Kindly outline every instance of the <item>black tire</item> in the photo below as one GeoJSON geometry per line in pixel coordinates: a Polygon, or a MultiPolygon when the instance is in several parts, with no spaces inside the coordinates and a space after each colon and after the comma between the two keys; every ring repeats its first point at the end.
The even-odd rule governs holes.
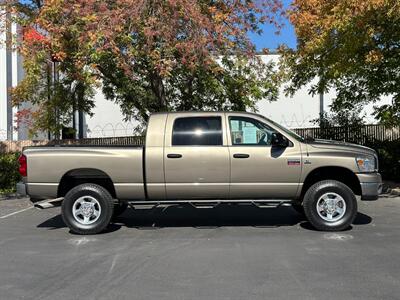
{"type": "Polygon", "coordinates": [[[88,184],[82,184],[71,189],[65,196],[62,205],[62,217],[65,223],[70,229],[72,232],[83,235],[94,234],[102,232],[109,224],[113,214],[114,204],[113,200],[109,192],[101,186],[94,184],[86,183],[88,184]],[[93,197],[98,203],[101,210],[97,219],[92,224],[84,224],[80,222],[74,217],[73,210],[74,205],[77,200],[84,196],[93,197]]]}
{"type": "Polygon", "coordinates": [[[114,206],[113,214],[112,219],[114,219],[120,215],[125,212],[125,211],[128,207],[128,204],[126,202],[122,202],[118,201],[118,203],[115,203],[114,206]]]}
{"type": "Polygon", "coordinates": [[[317,230],[324,231],[339,231],[347,229],[351,225],[355,218],[357,213],[357,203],[356,198],[352,190],[346,185],[338,181],[332,180],[325,180],[316,183],[309,188],[305,194],[303,202],[304,211],[307,219],[317,230]],[[334,193],[342,197],[346,205],[345,211],[343,215],[340,219],[333,221],[324,220],[317,211],[317,202],[325,193],[334,193]]]}

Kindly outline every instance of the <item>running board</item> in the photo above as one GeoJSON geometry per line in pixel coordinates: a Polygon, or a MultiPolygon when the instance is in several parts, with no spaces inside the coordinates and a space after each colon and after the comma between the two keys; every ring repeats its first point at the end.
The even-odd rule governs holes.
{"type": "Polygon", "coordinates": [[[165,200],[155,201],[151,200],[145,201],[137,201],[135,200],[126,202],[132,207],[139,206],[150,206],[154,209],[160,206],[183,205],[187,204],[195,208],[204,209],[209,209],[214,208],[222,204],[232,204],[253,205],[258,208],[276,208],[282,206],[292,206],[292,204],[296,202],[293,200],[284,200],[280,199],[274,200],[236,200],[238,199],[231,200],[222,200],[203,200],[199,201],[187,200],[165,200]]]}
{"type": "MultiPolygon", "coordinates": [[[[252,205],[258,208],[275,208],[283,206],[293,206],[291,205],[297,201],[291,200],[276,199],[264,200],[258,200],[228,199],[223,199],[219,200],[200,200],[196,201],[192,200],[156,200],[158,201],[150,200],[138,200],[125,201],[130,207],[135,208],[135,206],[146,207],[153,209],[160,207],[179,205],[190,205],[195,208],[202,209],[211,209],[216,207],[222,204],[233,204],[252,205]]],[[[57,203],[62,201],[65,198],[61,197],[60,198],[50,199],[43,200],[38,202],[34,203],[34,207],[41,209],[45,209],[55,207],[57,203]]]]}

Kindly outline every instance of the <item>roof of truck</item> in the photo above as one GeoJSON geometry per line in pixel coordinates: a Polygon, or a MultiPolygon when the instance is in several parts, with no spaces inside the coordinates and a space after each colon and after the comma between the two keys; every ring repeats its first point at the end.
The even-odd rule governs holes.
{"type": "Polygon", "coordinates": [[[159,114],[188,114],[199,113],[203,114],[212,113],[242,113],[254,115],[260,115],[258,114],[253,112],[241,111],[213,111],[209,110],[211,111],[183,111],[165,112],[156,112],[152,113],[152,115],[159,114]]]}

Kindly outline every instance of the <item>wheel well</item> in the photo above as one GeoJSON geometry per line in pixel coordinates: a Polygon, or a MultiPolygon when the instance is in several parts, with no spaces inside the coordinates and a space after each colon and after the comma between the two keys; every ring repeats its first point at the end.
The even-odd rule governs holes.
{"type": "Polygon", "coordinates": [[[356,195],[361,195],[361,186],[359,181],[356,175],[350,170],[346,168],[340,167],[322,167],[314,170],[307,176],[302,187],[301,198],[302,200],[304,195],[310,186],[317,182],[330,179],[332,180],[336,180],[343,183],[349,187],[356,195]]]}
{"type": "Polygon", "coordinates": [[[110,193],[113,198],[116,198],[116,194],[115,190],[114,185],[111,179],[106,173],[102,171],[97,169],[86,168],[77,169],[71,170],[64,174],[60,181],[58,188],[58,192],[57,193],[58,197],[64,197],[68,191],[77,186],[81,184],[88,183],[98,184],[106,189],[110,193]]]}

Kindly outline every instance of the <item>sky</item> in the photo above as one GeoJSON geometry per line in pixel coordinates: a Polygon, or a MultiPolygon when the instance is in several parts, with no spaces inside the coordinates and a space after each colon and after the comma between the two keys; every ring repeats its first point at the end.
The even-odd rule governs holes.
{"type": "Polygon", "coordinates": [[[262,26],[263,32],[261,35],[251,33],[249,34],[250,38],[256,47],[257,51],[261,51],[264,48],[268,48],[271,52],[275,49],[281,44],[285,44],[291,48],[296,48],[296,38],[293,26],[286,20],[284,26],[281,31],[279,35],[276,35],[275,32],[276,30],[270,26],[262,26]]]}
{"type": "MultiPolygon", "coordinates": [[[[286,19],[283,19],[283,27],[279,35],[275,34],[276,29],[268,24],[261,27],[263,31],[261,35],[250,33],[249,36],[253,43],[255,44],[257,51],[261,51],[264,48],[268,48],[269,50],[273,50],[277,48],[281,44],[285,44],[291,48],[296,48],[296,38],[293,25],[286,19]]],[[[284,7],[287,8],[293,0],[283,0],[284,7]]]]}

